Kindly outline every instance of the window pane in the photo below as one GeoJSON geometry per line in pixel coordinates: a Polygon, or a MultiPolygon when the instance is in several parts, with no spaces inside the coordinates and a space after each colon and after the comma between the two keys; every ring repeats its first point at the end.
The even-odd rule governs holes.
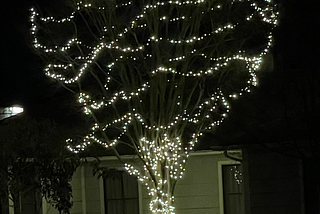
{"type": "Polygon", "coordinates": [[[128,175],[125,173],[123,173],[123,179],[124,197],[127,198],[138,198],[138,183],[136,177],[128,175]]]}
{"type": "MultiPolygon", "coordinates": [[[[41,194],[37,192],[33,189],[32,189],[27,192],[28,193],[21,194],[20,200],[21,209],[21,213],[24,214],[38,213],[42,213],[42,201],[41,194]]],[[[1,210],[0,212],[1,214],[1,210]]]]}
{"type": "Polygon", "coordinates": [[[126,200],[124,210],[124,214],[139,214],[138,199],[128,199],[130,200],[126,200]]]}
{"type": "Polygon", "coordinates": [[[118,171],[114,174],[115,176],[104,179],[105,203],[106,209],[106,214],[138,214],[139,212],[138,182],[136,178],[132,176],[130,176],[127,172],[123,171],[118,171]]]}
{"type": "Polygon", "coordinates": [[[123,206],[125,205],[123,205],[121,200],[113,200],[111,201],[107,201],[107,207],[106,211],[107,209],[107,214],[113,214],[120,213],[120,214],[124,213],[123,210],[123,206]]]}
{"type": "Polygon", "coordinates": [[[123,190],[122,189],[122,178],[117,176],[118,177],[112,177],[105,180],[105,188],[106,198],[109,199],[121,199],[123,190]]]}

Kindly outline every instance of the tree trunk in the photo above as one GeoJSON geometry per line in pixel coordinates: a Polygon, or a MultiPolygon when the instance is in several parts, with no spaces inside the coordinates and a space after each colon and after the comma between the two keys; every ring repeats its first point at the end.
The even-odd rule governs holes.
{"type": "Polygon", "coordinates": [[[172,180],[170,177],[170,171],[168,168],[164,168],[164,164],[161,164],[161,168],[157,173],[163,178],[159,180],[157,180],[156,186],[154,183],[153,188],[149,189],[149,195],[151,196],[151,200],[149,204],[149,209],[152,214],[174,214],[174,209],[175,209],[173,205],[174,199],[173,195],[172,180]]]}
{"type": "Polygon", "coordinates": [[[20,209],[20,199],[19,194],[20,196],[19,192],[12,192],[11,194],[13,199],[14,213],[15,214],[21,214],[20,209]]]}
{"type": "Polygon", "coordinates": [[[151,200],[149,204],[149,208],[152,214],[174,214],[174,209],[175,209],[173,205],[173,196],[169,193],[162,192],[161,190],[155,190],[151,193],[152,195],[151,200]]]}

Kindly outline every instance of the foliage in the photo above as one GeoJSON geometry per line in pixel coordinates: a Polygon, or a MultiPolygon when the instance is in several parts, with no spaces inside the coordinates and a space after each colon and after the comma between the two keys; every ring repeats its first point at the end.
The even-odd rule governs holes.
{"type": "Polygon", "coordinates": [[[79,158],[71,153],[65,151],[63,136],[61,132],[53,122],[49,120],[41,119],[37,120],[27,115],[20,115],[2,121],[0,130],[1,136],[0,146],[1,150],[1,160],[0,167],[1,187],[0,192],[3,197],[8,196],[10,191],[15,207],[15,213],[20,213],[19,202],[20,193],[23,195],[34,190],[43,196],[57,208],[60,212],[67,213],[72,205],[71,201],[72,193],[71,187],[69,183],[74,172],[79,165],[79,158]]]}

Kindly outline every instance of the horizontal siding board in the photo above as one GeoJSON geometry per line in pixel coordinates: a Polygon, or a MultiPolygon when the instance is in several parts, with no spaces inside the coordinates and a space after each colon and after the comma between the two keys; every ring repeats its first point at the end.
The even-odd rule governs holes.
{"type": "Polygon", "coordinates": [[[195,183],[202,184],[212,184],[218,181],[214,180],[214,174],[213,172],[205,171],[205,170],[200,172],[190,171],[192,170],[188,171],[186,169],[186,173],[184,177],[180,180],[178,180],[178,184],[176,185],[180,185],[195,184],[195,183]]]}
{"type": "Polygon", "coordinates": [[[220,210],[217,208],[210,208],[208,209],[178,209],[176,210],[176,214],[220,214],[220,210]]]}
{"type": "Polygon", "coordinates": [[[176,197],[183,196],[218,196],[218,192],[214,185],[210,184],[202,184],[194,183],[196,184],[186,185],[181,185],[183,184],[177,185],[177,186],[175,190],[175,195],[176,197]]]}
{"type": "Polygon", "coordinates": [[[70,181],[73,190],[78,189],[80,190],[81,188],[81,178],[74,178],[73,176],[71,183],[70,181]]]}
{"type": "Polygon", "coordinates": [[[193,209],[198,208],[196,209],[205,208],[215,208],[219,207],[219,200],[218,196],[197,196],[195,197],[175,197],[175,202],[174,204],[177,209],[193,209]]]}
{"type": "Polygon", "coordinates": [[[86,201],[99,201],[100,204],[100,189],[96,188],[98,189],[86,189],[86,201]]]}
{"type": "Polygon", "coordinates": [[[99,212],[101,211],[101,206],[100,201],[87,201],[86,205],[87,213],[85,214],[89,214],[99,212]]]}
{"type": "Polygon", "coordinates": [[[73,202],[81,202],[82,200],[81,189],[72,189],[73,199],[72,197],[73,202]]]}
{"type": "Polygon", "coordinates": [[[77,213],[82,213],[82,202],[74,202],[72,207],[70,211],[71,211],[72,214],[77,213]]]}
{"type": "Polygon", "coordinates": [[[99,189],[100,187],[99,180],[95,177],[89,177],[85,179],[86,189],[86,190],[91,189],[99,189]]]}

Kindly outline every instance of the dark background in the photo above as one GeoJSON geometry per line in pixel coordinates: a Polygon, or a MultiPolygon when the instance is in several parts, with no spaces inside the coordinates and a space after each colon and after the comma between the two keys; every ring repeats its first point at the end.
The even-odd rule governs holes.
{"type": "Polygon", "coordinates": [[[45,76],[43,70],[44,64],[40,58],[33,52],[29,28],[30,28],[29,20],[30,14],[29,10],[31,6],[35,6],[39,8],[51,8],[59,4],[59,1],[39,0],[13,0],[2,2],[0,7],[1,11],[0,52],[0,106],[20,105],[30,114],[34,116],[49,117],[59,117],[62,113],[67,101],[71,98],[75,98],[75,95],[68,93],[57,83],[45,76]]]}
{"type": "MultiPolygon", "coordinates": [[[[75,99],[74,95],[66,91],[58,84],[46,77],[42,69],[44,65],[42,61],[33,52],[31,46],[31,39],[29,35],[29,9],[31,5],[37,5],[40,7],[53,7],[57,0],[3,0],[0,5],[0,107],[16,104],[22,105],[29,115],[57,119],[66,118],[63,114],[69,114],[75,111],[80,111],[77,108],[67,107],[66,103],[72,103],[69,99],[75,99]]],[[[275,71],[270,71],[269,76],[278,75],[279,71],[276,66],[280,66],[287,71],[282,74],[289,76],[290,72],[299,72],[299,75],[319,74],[320,49],[319,48],[320,32],[318,0],[281,0],[279,4],[279,9],[281,13],[279,25],[275,34],[275,45],[273,51],[273,55],[276,62],[275,71]]],[[[317,183],[312,166],[314,159],[305,162],[305,174],[306,206],[310,213],[316,213],[311,210],[318,210],[319,203],[319,195],[313,186],[317,183]]],[[[259,136],[252,141],[254,142],[277,142],[283,140],[289,140],[298,133],[295,129],[304,130],[300,127],[290,127],[291,132],[286,135],[277,125],[277,119],[271,121],[269,126],[274,128],[269,130],[265,128],[264,132],[260,132],[254,128],[252,132],[259,136]]],[[[256,98],[254,102],[262,101],[264,95],[268,94],[268,90],[272,90],[271,86],[260,90],[254,94],[256,98]]],[[[232,134],[231,125],[219,131],[222,133],[227,132],[228,137],[232,135],[238,143],[241,139],[235,129],[236,134],[232,134]]],[[[320,131],[313,129],[315,123],[307,123],[311,126],[305,126],[314,134],[320,131]]],[[[269,85],[268,78],[260,79],[260,85],[269,85]]],[[[277,109],[271,109],[273,116],[277,117],[276,113],[280,111],[280,107],[276,106],[277,109]]],[[[320,91],[315,91],[318,98],[314,100],[320,103],[320,91]]],[[[299,114],[300,109],[297,109],[293,119],[296,119],[299,114]]],[[[243,142],[250,142],[246,133],[243,142]]],[[[302,134],[302,139],[308,139],[308,135],[302,134]]],[[[289,92],[294,96],[297,90],[289,92]]],[[[222,139],[231,144],[230,139],[222,139]]],[[[232,116],[240,117],[240,114],[232,116]]],[[[212,145],[204,145],[205,148],[212,145]]],[[[280,81],[286,80],[283,77],[280,81]]],[[[240,100],[237,104],[242,104],[240,100]]],[[[219,141],[221,143],[221,135],[219,141]]]]}

